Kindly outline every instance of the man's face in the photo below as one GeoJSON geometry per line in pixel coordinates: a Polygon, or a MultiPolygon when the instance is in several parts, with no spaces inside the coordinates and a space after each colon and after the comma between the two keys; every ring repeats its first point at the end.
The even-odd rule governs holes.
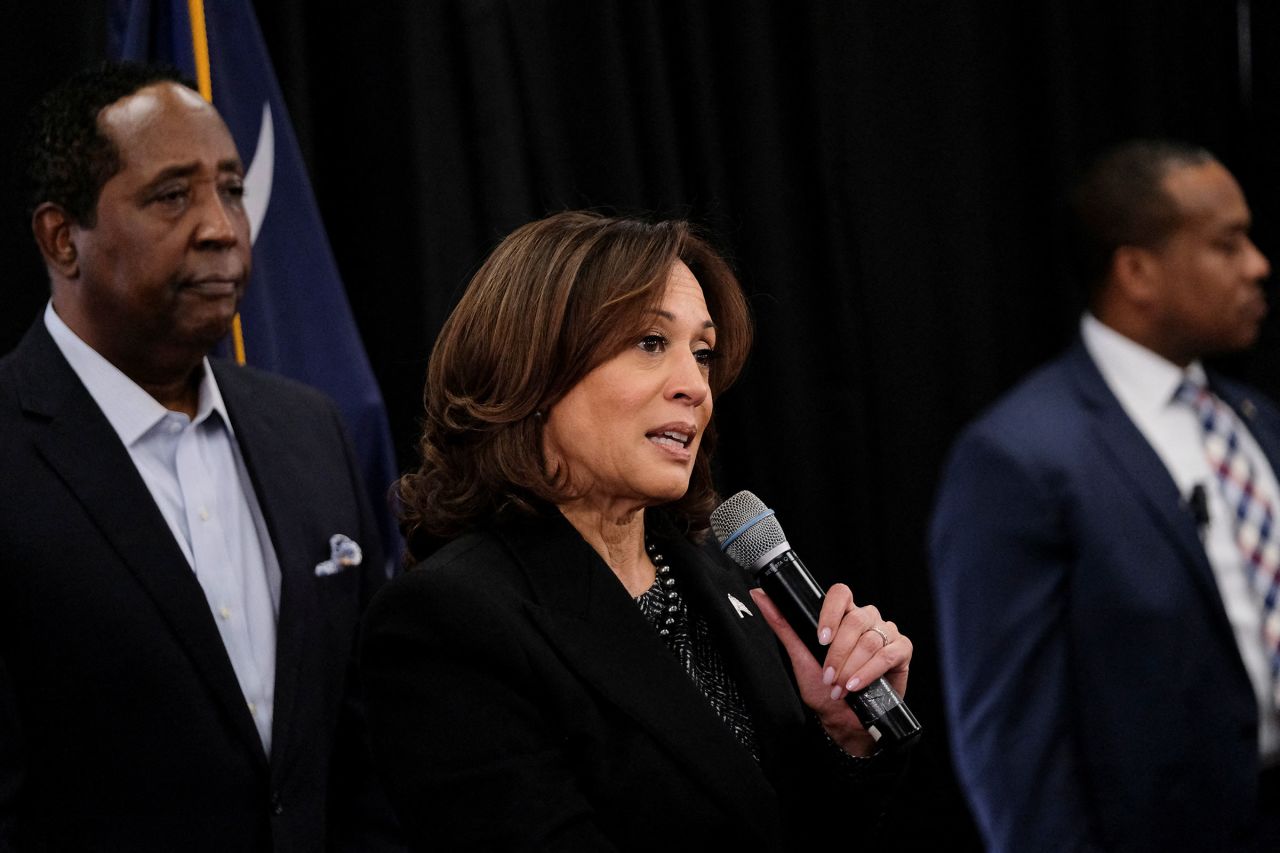
{"type": "Polygon", "coordinates": [[[121,169],[104,184],[97,205],[96,225],[71,227],[79,273],[55,297],[55,308],[89,344],[135,379],[202,356],[227,333],[250,272],[251,254],[248,219],[242,204],[243,171],[231,136],[215,110],[191,90],[170,82],[143,88],[105,108],[99,116],[100,128],[117,146],[121,169]]]}
{"type": "Polygon", "coordinates": [[[1254,343],[1267,308],[1261,284],[1271,271],[1267,260],[1249,238],[1250,212],[1237,182],[1222,165],[1212,162],[1170,170],[1162,185],[1181,213],[1181,223],[1170,237],[1153,253],[1159,284],[1155,309],[1168,357],[1181,365],[1206,354],[1236,351],[1254,343]]]}

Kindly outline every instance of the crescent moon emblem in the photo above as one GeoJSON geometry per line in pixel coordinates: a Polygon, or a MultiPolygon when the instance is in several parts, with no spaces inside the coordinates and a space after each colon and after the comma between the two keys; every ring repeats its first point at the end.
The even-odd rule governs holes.
{"type": "Polygon", "coordinates": [[[270,200],[274,173],[274,136],[272,116],[269,103],[264,103],[260,128],[256,148],[244,178],[245,192],[244,206],[250,225],[251,243],[255,242],[264,220],[270,200]]]}

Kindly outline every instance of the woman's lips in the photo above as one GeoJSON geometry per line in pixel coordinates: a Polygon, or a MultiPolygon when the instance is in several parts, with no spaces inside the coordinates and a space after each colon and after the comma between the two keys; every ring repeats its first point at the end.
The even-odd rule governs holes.
{"type": "Polygon", "coordinates": [[[659,449],[677,459],[686,460],[690,458],[692,454],[691,448],[697,432],[696,425],[682,423],[672,423],[647,432],[645,437],[659,449]]]}

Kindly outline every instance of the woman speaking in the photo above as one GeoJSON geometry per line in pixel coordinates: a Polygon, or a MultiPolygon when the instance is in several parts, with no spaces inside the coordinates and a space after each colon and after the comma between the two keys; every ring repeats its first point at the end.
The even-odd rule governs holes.
{"type": "Polygon", "coordinates": [[[751,327],[745,300],[729,266],[683,222],[645,222],[565,212],[525,226],[505,238],[480,269],[441,332],[430,361],[420,468],[398,484],[410,554],[420,559],[429,541],[452,540],[385,588],[368,612],[361,658],[375,758],[407,832],[418,849],[564,850],[791,849],[820,837],[853,844],[872,828],[901,765],[894,756],[870,756],[874,743],[842,699],[846,691],[884,675],[900,694],[905,690],[912,643],[872,607],[857,607],[843,583],[830,589],[818,623],[827,659],[817,662],[760,591],[749,591],[741,572],[702,544],[716,499],[710,477],[713,399],[736,378],[750,347],[751,327]]]}

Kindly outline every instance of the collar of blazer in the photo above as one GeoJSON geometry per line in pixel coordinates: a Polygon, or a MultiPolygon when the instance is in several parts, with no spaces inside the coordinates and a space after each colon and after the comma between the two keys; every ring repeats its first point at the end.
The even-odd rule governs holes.
{"type": "MultiPolygon", "coordinates": [[[[236,433],[236,439],[259,504],[281,572],[281,587],[277,626],[277,665],[273,709],[272,772],[279,777],[307,747],[292,749],[295,734],[290,725],[298,718],[294,711],[305,678],[318,677],[303,661],[315,657],[322,645],[314,635],[321,614],[313,566],[328,553],[328,537],[336,531],[316,528],[310,521],[315,514],[305,508],[309,502],[321,501],[322,495],[311,495],[299,502],[297,471],[331,455],[333,448],[308,444],[312,437],[326,431],[289,406],[272,404],[269,390],[261,389],[257,373],[224,360],[209,360],[236,433]]],[[[351,488],[350,481],[335,483],[335,488],[351,488]]]]}
{"type": "Polygon", "coordinates": [[[1194,520],[1162,460],[1127,414],[1107,384],[1079,338],[1067,355],[1067,362],[1074,386],[1088,413],[1095,444],[1107,454],[1114,468],[1159,529],[1176,545],[1210,612],[1214,612],[1221,637],[1234,646],[1235,640],[1211,566],[1199,537],[1194,520]]]}
{"type": "MultiPolygon", "coordinates": [[[[574,670],[668,750],[677,762],[721,804],[726,813],[768,835],[776,831],[776,795],[760,768],[718,717],[604,562],[559,512],[548,508],[539,519],[507,519],[496,531],[523,569],[535,597],[527,606],[533,620],[574,670]]],[[[767,765],[778,728],[803,724],[803,712],[778,655],[772,633],[760,617],[739,618],[727,596],[751,601],[741,578],[678,535],[663,514],[649,510],[646,521],[653,538],[679,572],[681,587],[691,606],[707,617],[724,657],[750,705],[767,765]]]]}

